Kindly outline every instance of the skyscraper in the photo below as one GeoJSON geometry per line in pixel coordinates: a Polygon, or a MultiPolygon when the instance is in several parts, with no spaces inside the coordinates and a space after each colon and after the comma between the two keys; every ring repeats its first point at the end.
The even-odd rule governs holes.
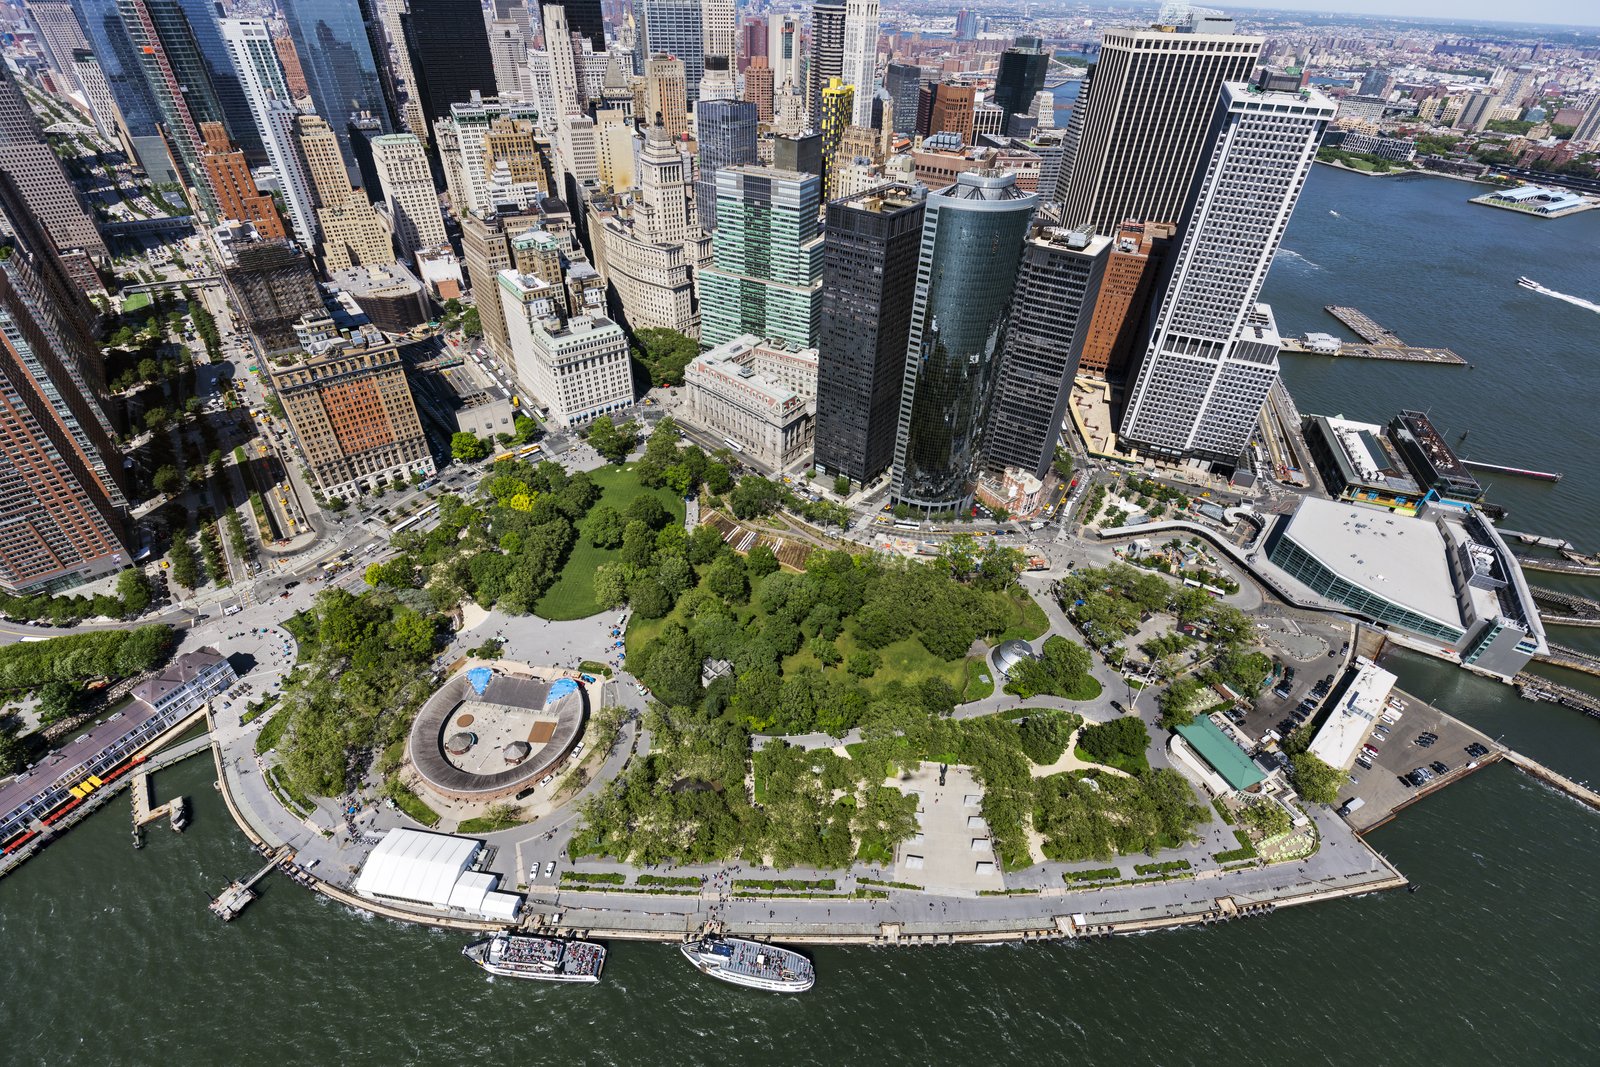
{"type": "Polygon", "coordinates": [[[294,350],[298,346],[293,324],[304,316],[321,314],[325,311],[313,267],[308,256],[287,241],[257,241],[236,246],[223,264],[223,278],[260,355],[270,356],[294,350]]]}
{"type": "Polygon", "coordinates": [[[879,0],[846,0],[846,13],[842,50],[841,75],[845,83],[855,87],[851,124],[862,127],[871,127],[871,106],[876,87],[875,76],[877,47],[879,35],[879,0]]]}
{"type": "Polygon", "coordinates": [[[851,124],[850,117],[853,111],[853,102],[856,91],[854,86],[842,84],[841,79],[836,77],[831,79],[831,84],[823,89],[818,123],[821,133],[822,202],[828,202],[832,189],[832,177],[844,134],[851,124]]]}
{"type": "Polygon", "coordinates": [[[773,73],[774,92],[781,90],[786,83],[801,86],[800,58],[800,22],[797,15],[789,12],[781,13],[774,11],[768,16],[768,39],[766,56],[773,73]]]}
{"type": "Polygon", "coordinates": [[[606,43],[601,0],[539,0],[538,7],[559,6],[565,11],[567,22],[572,31],[584,37],[590,42],[595,53],[606,52],[606,43]]]}
{"type": "Polygon", "coordinates": [[[807,108],[812,128],[820,127],[823,90],[830,85],[833,78],[843,78],[845,27],[847,13],[844,0],[817,0],[813,5],[809,62],[807,73],[807,108]]]}
{"type": "Polygon", "coordinates": [[[714,243],[715,265],[701,272],[702,312],[702,343],[713,347],[746,333],[781,341],[795,348],[813,347],[820,325],[822,242],[818,226],[820,180],[814,175],[757,167],[723,167],[717,176],[717,227],[714,243]]]}
{"type": "Polygon", "coordinates": [[[83,295],[72,285],[51,243],[10,177],[0,173],[0,208],[12,233],[0,236],[0,401],[0,455],[4,455],[0,492],[0,588],[11,594],[59,591],[116,571],[128,563],[122,492],[116,480],[122,473],[121,458],[112,444],[104,409],[105,390],[98,349],[87,327],[93,315],[83,295]]]}
{"type": "Polygon", "coordinates": [[[288,236],[270,194],[261,193],[255,182],[243,153],[232,145],[221,122],[206,122],[201,124],[202,148],[200,162],[206,174],[206,179],[215,196],[220,217],[228,220],[252,223],[262,239],[282,239],[288,236]]]}
{"type": "MultiPolygon", "coordinates": [[[[175,68],[183,79],[185,96],[191,98],[196,91],[194,71],[200,70],[221,113],[220,117],[235,148],[243,152],[252,167],[266,162],[263,146],[219,28],[219,4],[214,0],[177,0],[175,7],[162,17],[173,25],[173,34],[160,30],[170,56],[191,44],[197,53],[193,56],[175,56],[175,68]]],[[[210,121],[211,116],[198,114],[199,109],[191,105],[197,121],[210,121]]]]}
{"type": "Polygon", "coordinates": [[[774,93],[773,73],[764,54],[752,57],[749,65],[744,72],[744,99],[757,107],[758,121],[768,123],[772,122],[774,93]]]}
{"type": "Polygon", "coordinates": [[[759,116],[756,105],[747,101],[703,100],[696,105],[696,126],[699,156],[695,182],[697,214],[700,228],[710,233],[716,226],[717,187],[716,174],[722,166],[757,165],[757,131],[759,116]]]}
{"type": "Polygon", "coordinates": [[[471,100],[474,90],[483,96],[493,96],[497,87],[480,0],[409,0],[409,10],[401,18],[425,122],[429,124],[450,114],[450,105],[471,100]]]}
{"type": "Polygon", "coordinates": [[[1265,76],[1255,84],[1224,84],[1203,175],[1195,190],[1155,324],[1120,427],[1126,445],[1165,456],[1197,456],[1231,464],[1244,451],[1278,372],[1278,339],[1268,308],[1257,303],[1265,277],[1336,105],[1312,91],[1286,92],[1260,88],[1269,81],[1265,76]]]}
{"type": "Polygon", "coordinates": [[[684,69],[686,105],[691,108],[697,100],[704,71],[704,51],[702,11],[698,0],[640,0],[635,9],[644,48],[644,56],[651,57],[662,55],[674,57],[681,61],[684,69]]]}
{"type": "Polygon", "coordinates": [[[378,57],[383,49],[374,49],[374,34],[381,40],[383,29],[369,0],[279,0],[316,110],[333,128],[351,180],[359,174],[348,142],[347,121],[353,113],[368,112],[380,118],[386,130],[394,129],[395,120],[379,74],[378,57]]]}
{"type": "Polygon", "coordinates": [[[359,265],[384,265],[396,262],[389,235],[371,204],[364,195],[357,194],[349,182],[336,132],[317,114],[301,114],[296,121],[299,153],[309,180],[315,203],[320,255],[325,270],[330,273],[359,265]]]}
{"type": "Polygon", "coordinates": [[[1010,321],[1007,328],[994,399],[981,450],[983,467],[998,474],[1013,466],[1041,479],[1051,464],[1089,322],[1100,287],[1111,239],[1088,232],[1038,227],[1024,244],[1010,321]]]}
{"type": "Polygon", "coordinates": [[[1263,38],[1233,35],[1230,20],[1208,19],[1187,24],[1186,30],[1108,30],[1103,37],[1100,55],[1073,111],[1069,128],[1070,163],[1063,161],[1062,223],[1069,228],[1088,226],[1100,233],[1112,233],[1125,219],[1177,222],[1203,158],[1218,91],[1224,82],[1248,79],[1259,55],[1263,38]]]}
{"type": "Polygon", "coordinates": [[[1017,188],[1015,174],[975,170],[959,174],[956,183],[927,196],[896,438],[892,495],[897,502],[934,512],[960,509],[970,500],[980,435],[986,422],[1022,250],[1037,197],[1017,188]]]}
{"type": "Polygon", "coordinates": [[[914,64],[900,63],[890,63],[886,71],[885,86],[893,102],[893,127],[895,132],[909,137],[915,133],[918,109],[918,95],[923,81],[922,68],[914,64]]]}
{"type": "Polygon", "coordinates": [[[96,260],[103,261],[110,257],[105,244],[57,156],[46,140],[40,126],[11,70],[0,62],[0,171],[9,176],[16,185],[21,200],[49,233],[60,250],[81,249],[96,260]]]}
{"type": "Polygon", "coordinates": [[[815,455],[817,467],[826,475],[843,475],[861,486],[870,483],[892,464],[925,208],[925,189],[893,183],[852,198],[836,200],[827,205],[819,359],[815,455]]]}
{"type": "Polygon", "coordinates": [[[1012,48],[1005,50],[1001,56],[992,101],[1008,115],[1026,112],[1032,107],[1036,94],[1042,90],[1048,71],[1050,52],[1043,47],[1039,38],[1019,37],[1012,48]]]}
{"type": "Polygon", "coordinates": [[[681,137],[687,130],[688,90],[684,65],[680,59],[663,54],[654,56],[647,62],[645,76],[646,124],[659,124],[673,137],[681,137]]]}
{"type": "Polygon", "coordinates": [[[394,228],[394,234],[402,259],[409,260],[418,249],[436,247],[448,243],[443,216],[434,187],[425,148],[415,136],[409,133],[382,135],[372,141],[375,168],[394,228]]]}
{"type": "Polygon", "coordinates": [[[703,82],[700,98],[731,99],[738,95],[734,67],[737,50],[737,27],[734,0],[702,0],[703,82]]]}
{"type": "Polygon", "coordinates": [[[175,150],[186,173],[184,185],[193,187],[206,214],[215,214],[218,205],[206,171],[200,161],[203,144],[199,123],[222,120],[222,113],[212,89],[186,16],[177,0],[117,0],[119,8],[162,119],[168,142],[175,150]]]}
{"type": "Polygon", "coordinates": [[[1107,255],[1107,264],[1085,337],[1079,364],[1080,373],[1121,383],[1135,346],[1143,343],[1149,331],[1145,325],[1151,298],[1163,259],[1176,229],[1173,223],[1144,223],[1132,219],[1121,226],[1107,255]]]}
{"type": "Polygon", "coordinates": [[[123,119],[140,165],[154,182],[179,181],[179,176],[173,166],[164,140],[159,130],[160,114],[146,79],[143,67],[118,9],[118,0],[74,0],[81,24],[123,119]]]}
{"type": "Polygon", "coordinates": [[[290,226],[302,247],[313,248],[315,240],[315,213],[307,178],[297,158],[293,138],[292,120],[295,114],[289,89],[271,36],[264,21],[257,19],[224,19],[219,22],[220,34],[229,54],[269,163],[277,172],[290,226]]]}
{"type": "Polygon", "coordinates": [[[74,79],[73,51],[91,48],[71,3],[61,0],[28,0],[26,7],[39,31],[40,40],[47,60],[52,67],[70,80],[74,79]]]}
{"type": "Polygon", "coordinates": [[[953,133],[960,137],[963,145],[971,145],[974,139],[975,91],[973,86],[943,82],[933,84],[928,126],[924,133],[929,136],[944,133],[953,133]]]}

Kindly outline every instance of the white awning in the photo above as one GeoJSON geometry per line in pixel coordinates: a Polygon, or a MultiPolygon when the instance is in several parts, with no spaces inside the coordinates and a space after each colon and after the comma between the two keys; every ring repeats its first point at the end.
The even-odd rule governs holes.
{"type": "Polygon", "coordinates": [[[371,853],[356,883],[356,892],[364,896],[414,902],[441,909],[448,907],[458,878],[468,870],[482,843],[477,840],[404,828],[391,829],[371,853]]]}

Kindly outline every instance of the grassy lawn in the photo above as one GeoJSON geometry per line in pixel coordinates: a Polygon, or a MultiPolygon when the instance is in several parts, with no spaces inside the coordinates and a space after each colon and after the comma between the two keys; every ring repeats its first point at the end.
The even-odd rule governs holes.
{"type": "Polygon", "coordinates": [[[995,685],[991,670],[985,658],[971,657],[966,661],[967,673],[967,680],[962,702],[970,702],[986,698],[994,693],[995,685]]]}
{"type": "Polygon", "coordinates": [[[123,303],[122,308],[123,314],[131,314],[149,306],[152,302],[150,294],[146,292],[138,292],[128,296],[123,303]]]}
{"type": "Polygon", "coordinates": [[[1021,593],[1015,598],[1008,598],[1013,615],[1006,628],[998,635],[988,639],[991,645],[1014,639],[1031,641],[1043,635],[1049,629],[1049,621],[1043,608],[1029,594],[1021,593]]]}
{"type": "Polygon", "coordinates": [[[413,792],[397,780],[392,780],[387,792],[407,816],[427,827],[437,826],[442,817],[413,792]]]}
{"type": "MultiPolygon", "coordinates": [[[[535,607],[535,614],[547,619],[561,621],[585,618],[599,613],[602,609],[595,600],[594,575],[598,566],[620,559],[620,549],[600,549],[589,542],[587,517],[578,524],[576,541],[561,574],[535,607]]],[[[607,505],[623,513],[633,500],[642,495],[654,494],[680,524],[684,520],[684,502],[669,489],[648,489],[637,481],[632,463],[621,467],[609,466],[590,473],[602,493],[594,508],[607,505]]]]}

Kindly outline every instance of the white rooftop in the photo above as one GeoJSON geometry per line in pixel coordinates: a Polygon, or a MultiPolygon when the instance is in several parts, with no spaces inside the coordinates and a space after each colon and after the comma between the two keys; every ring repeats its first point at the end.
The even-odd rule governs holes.
{"type": "Polygon", "coordinates": [[[1363,657],[1356,657],[1357,673],[1309,746],[1308,752],[1336,769],[1347,769],[1353,761],[1357,750],[1371,732],[1397,679],[1395,675],[1363,657]]]}
{"type": "Polygon", "coordinates": [[[1454,628],[1464,627],[1447,561],[1449,543],[1433,521],[1384,513],[1344,503],[1306,497],[1292,517],[1284,534],[1341,578],[1380,597],[1454,628]]]}
{"type": "Polygon", "coordinates": [[[355,891],[362,896],[410,901],[441,909],[449,908],[457,882],[470,866],[481,845],[477,840],[404,828],[391,829],[369,856],[356,882],[355,891]]]}

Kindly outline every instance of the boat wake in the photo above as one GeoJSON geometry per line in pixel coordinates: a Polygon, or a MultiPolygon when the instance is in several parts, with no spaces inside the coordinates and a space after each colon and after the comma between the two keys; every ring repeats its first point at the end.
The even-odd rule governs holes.
{"type": "Polygon", "coordinates": [[[1524,288],[1574,305],[1600,314],[1600,304],[1574,296],[1549,289],[1528,279],[1524,279],[1518,283],[1524,288]]]}
{"type": "Polygon", "coordinates": [[[1303,263],[1312,269],[1321,270],[1320,265],[1308,259],[1299,253],[1291,249],[1280,247],[1277,254],[1291,257],[1303,263]]]}

